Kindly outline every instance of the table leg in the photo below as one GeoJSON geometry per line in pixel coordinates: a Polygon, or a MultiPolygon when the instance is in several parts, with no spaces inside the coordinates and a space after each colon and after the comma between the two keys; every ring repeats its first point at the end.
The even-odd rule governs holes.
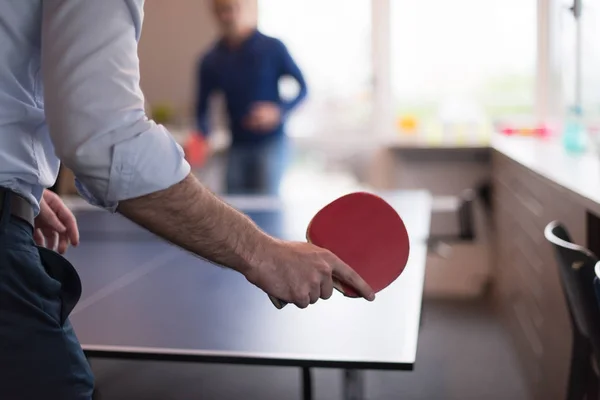
{"type": "Polygon", "coordinates": [[[92,400],[102,400],[102,397],[100,392],[98,388],[95,388],[93,393],[92,396],[92,400]]]}
{"type": "Polygon", "coordinates": [[[311,373],[311,369],[308,367],[302,367],[302,384],[303,396],[303,400],[312,400],[313,398],[312,378],[311,373]]]}
{"type": "Polygon", "coordinates": [[[343,400],[364,400],[364,376],[363,371],[354,369],[348,369],[344,370],[343,395],[343,400]]]}
{"type": "MultiPolygon", "coordinates": [[[[99,387],[97,382],[94,382],[94,389],[92,395],[92,400],[102,400],[102,398],[99,387]]],[[[85,356],[87,360],[90,367],[91,369],[92,367],[92,359],[86,354],[85,356]]]]}

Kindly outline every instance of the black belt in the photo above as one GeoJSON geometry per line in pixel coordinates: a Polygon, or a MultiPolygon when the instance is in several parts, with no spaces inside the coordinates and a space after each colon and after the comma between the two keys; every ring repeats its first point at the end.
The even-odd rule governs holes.
{"type": "Polygon", "coordinates": [[[4,206],[6,196],[10,196],[10,212],[13,216],[21,219],[28,223],[33,227],[34,225],[34,211],[30,203],[24,198],[18,195],[13,192],[6,189],[0,188],[0,210],[2,210],[4,206]]]}

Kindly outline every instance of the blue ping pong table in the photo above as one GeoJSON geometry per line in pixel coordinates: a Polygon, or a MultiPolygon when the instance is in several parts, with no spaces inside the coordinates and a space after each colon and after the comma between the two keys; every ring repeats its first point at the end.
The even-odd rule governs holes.
{"type": "MultiPolygon", "coordinates": [[[[311,367],[344,369],[343,393],[346,400],[361,400],[364,395],[363,369],[412,370],[416,357],[425,270],[426,244],[430,224],[431,198],[427,192],[403,191],[380,194],[392,204],[405,221],[411,240],[411,251],[407,267],[399,279],[379,294],[375,302],[346,298],[336,293],[327,301],[321,301],[305,310],[290,306],[282,310],[275,309],[265,293],[247,282],[243,276],[231,270],[215,266],[155,237],[119,215],[98,210],[74,208],[81,231],[81,246],[69,250],[67,257],[75,266],[82,278],[83,292],[80,302],[71,314],[71,320],[85,352],[90,359],[102,358],[291,366],[300,368],[304,400],[312,399],[311,367]]],[[[224,200],[248,215],[269,234],[285,239],[302,241],[310,218],[329,200],[306,199],[289,202],[271,198],[231,197],[224,200]]]]}

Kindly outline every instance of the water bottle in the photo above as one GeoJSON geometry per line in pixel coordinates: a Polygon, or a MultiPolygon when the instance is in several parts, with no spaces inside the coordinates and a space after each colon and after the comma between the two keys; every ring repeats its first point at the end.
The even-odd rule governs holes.
{"type": "Polygon", "coordinates": [[[563,146],[568,152],[575,153],[581,153],[585,151],[587,147],[588,137],[583,119],[583,113],[581,107],[577,106],[573,106],[570,110],[566,120],[563,135],[563,146]]]}

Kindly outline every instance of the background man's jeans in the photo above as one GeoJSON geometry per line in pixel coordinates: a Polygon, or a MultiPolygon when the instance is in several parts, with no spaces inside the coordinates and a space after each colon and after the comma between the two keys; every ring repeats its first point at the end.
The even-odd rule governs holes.
{"type": "Polygon", "coordinates": [[[233,144],[229,150],[227,157],[226,190],[227,195],[243,195],[247,194],[260,195],[270,195],[275,196],[279,195],[280,187],[290,156],[290,143],[287,137],[283,136],[258,144],[233,144]]]}

